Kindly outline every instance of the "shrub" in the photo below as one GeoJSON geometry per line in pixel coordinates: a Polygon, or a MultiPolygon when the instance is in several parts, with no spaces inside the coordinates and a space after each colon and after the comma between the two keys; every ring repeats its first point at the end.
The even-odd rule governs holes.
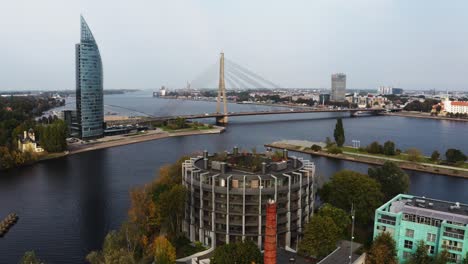
{"type": "Polygon", "coordinates": [[[311,150],[315,152],[322,150],[322,147],[318,145],[314,144],[311,146],[311,150]]]}
{"type": "Polygon", "coordinates": [[[420,151],[421,150],[419,150],[415,148],[411,148],[407,150],[406,153],[409,156],[407,157],[409,161],[418,161],[420,160],[422,155],[420,151]]]}
{"type": "Polygon", "coordinates": [[[333,154],[341,154],[342,152],[341,148],[340,148],[336,146],[332,146],[327,149],[328,151],[328,153],[333,154]]]}
{"type": "Polygon", "coordinates": [[[383,154],[391,156],[396,154],[395,147],[395,143],[391,141],[386,141],[383,146],[383,154]]]}

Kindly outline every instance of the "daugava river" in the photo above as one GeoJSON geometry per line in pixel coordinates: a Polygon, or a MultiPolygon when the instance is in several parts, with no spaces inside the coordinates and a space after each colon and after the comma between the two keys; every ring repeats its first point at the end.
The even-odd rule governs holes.
{"type": "MultiPolygon", "coordinates": [[[[333,118],[342,114],[296,114],[288,115],[256,116],[231,118],[226,132],[222,134],[169,138],[83,153],[5,172],[0,172],[0,218],[15,211],[20,217],[19,221],[6,236],[0,239],[0,263],[16,263],[25,251],[34,250],[39,257],[48,263],[84,263],[86,254],[92,250],[99,249],[107,232],[118,227],[126,217],[129,204],[129,189],[147,183],[157,176],[158,167],[176,161],[180,156],[204,150],[215,151],[229,150],[236,145],[241,148],[263,150],[264,144],[283,139],[294,139],[322,141],[328,136],[332,138],[335,122],[333,118]]],[[[393,140],[401,150],[416,146],[428,156],[434,150],[444,153],[447,148],[458,148],[468,154],[468,123],[397,117],[371,117],[349,118],[343,119],[347,145],[354,139],[360,140],[363,147],[376,139],[382,143],[387,140],[393,140]]],[[[161,116],[181,114],[214,112],[216,104],[212,102],[199,102],[151,98],[151,91],[105,96],[106,111],[132,114],[130,109],[161,116]]],[[[464,179],[416,172],[408,172],[411,179],[410,193],[433,198],[468,203],[468,180],[464,179]]],[[[315,162],[318,174],[326,179],[339,170],[346,169],[367,172],[369,165],[305,156],[315,162]]],[[[229,111],[250,111],[271,109],[263,106],[230,104],[229,111]]]]}

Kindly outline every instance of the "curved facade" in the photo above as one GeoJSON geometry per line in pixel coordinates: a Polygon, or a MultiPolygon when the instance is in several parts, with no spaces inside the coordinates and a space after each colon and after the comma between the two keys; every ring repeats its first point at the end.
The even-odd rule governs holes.
{"type": "Polygon", "coordinates": [[[186,205],[185,218],[183,229],[192,241],[200,241],[206,245],[212,246],[249,239],[254,241],[262,249],[265,236],[266,208],[268,201],[275,200],[277,205],[277,230],[278,246],[296,249],[302,234],[302,229],[313,213],[316,185],[314,164],[307,160],[287,156],[287,151],[284,151],[282,161],[274,162],[267,157],[273,153],[267,152],[261,155],[262,162],[261,169],[255,170],[245,170],[231,163],[233,157],[252,154],[238,154],[238,150],[234,149],[233,154],[228,154],[226,162],[215,161],[215,155],[209,156],[206,151],[203,157],[193,158],[184,162],[182,166],[182,180],[189,193],[186,205]]]}
{"type": "Polygon", "coordinates": [[[93,138],[102,137],[104,133],[104,120],[103,97],[103,70],[101,58],[99,50],[91,31],[83,17],[81,17],[81,39],[79,44],[76,44],[76,103],[78,124],[79,134],[81,138],[93,138]]]}

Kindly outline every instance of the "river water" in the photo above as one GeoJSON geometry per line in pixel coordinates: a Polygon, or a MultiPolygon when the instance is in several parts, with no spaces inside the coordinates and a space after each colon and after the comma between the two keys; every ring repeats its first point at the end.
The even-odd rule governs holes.
{"type": "MultiPolygon", "coordinates": [[[[37,255],[48,263],[83,263],[85,255],[92,250],[100,248],[104,237],[107,232],[118,227],[126,217],[129,204],[129,189],[150,181],[157,176],[158,167],[173,162],[180,156],[204,150],[221,151],[237,146],[241,148],[263,150],[264,144],[283,139],[294,139],[322,141],[328,136],[332,138],[335,123],[334,116],[348,117],[343,114],[323,114],[308,114],[257,116],[231,118],[226,132],[218,135],[204,135],[163,139],[78,154],[0,173],[0,218],[14,211],[20,216],[20,220],[0,242],[0,263],[16,263],[25,251],[35,250],[37,255]]],[[[468,153],[468,143],[465,139],[468,132],[468,123],[396,117],[378,116],[376,117],[343,118],[347,144],[353,139],[360,140],[363,146],[375,140],[393,140],[401,150],[415,146],[428,155],[434,150],[444,153],[447,148],[458,148],[468,153]]],[[[214,112],[216,103],[174,100],[151,98],[151,92],[140,92],[105,96],[105,105],[112,105],[105,110],[130,114],[135,110],[153,115],[167,115],[214,112]]],[[[468,180],[424,173],[409,172],[411,181],[410,193],[434,198],[468,203],[468,180]]],[[[341,169],[350,169],[366,173],[368,165],[317,157],[303,156],[314,161],[319,175],[325,179],[341,169]]],[[[272,109],[264,106],[229,104],[229,111],[248,111],[272,109]]]]}

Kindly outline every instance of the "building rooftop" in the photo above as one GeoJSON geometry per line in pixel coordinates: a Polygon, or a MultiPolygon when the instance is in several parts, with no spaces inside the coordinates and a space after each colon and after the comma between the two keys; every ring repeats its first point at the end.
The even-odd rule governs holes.
{"type": "Polygon", "coordinates": [[[399,196],[403,199],[395,199],[391,202],[389,211],[392,213],[398,213],[402,212],[405,213],[418,215],[440,219],[459,223],[464,224],[468,224],[468,205],[457,202],[451,202],[427,198],[423,197],[406,195],[399,196]]]}
{"type": "Polygon", "coordinates": [[[304,167],[303,162],[295,157],[288,157],[287,151],[279,152],[274,152],[268,151],[264,153],[241,153],[237,150],[234,150],[233,153],[216,153],[209,156],[205,155],[207,158],[207,164],[204,157],[195,160],[194,165],[200,170],[214,174],[237,175],[279,175],[291,173],[299,170],[304,167]]]}

